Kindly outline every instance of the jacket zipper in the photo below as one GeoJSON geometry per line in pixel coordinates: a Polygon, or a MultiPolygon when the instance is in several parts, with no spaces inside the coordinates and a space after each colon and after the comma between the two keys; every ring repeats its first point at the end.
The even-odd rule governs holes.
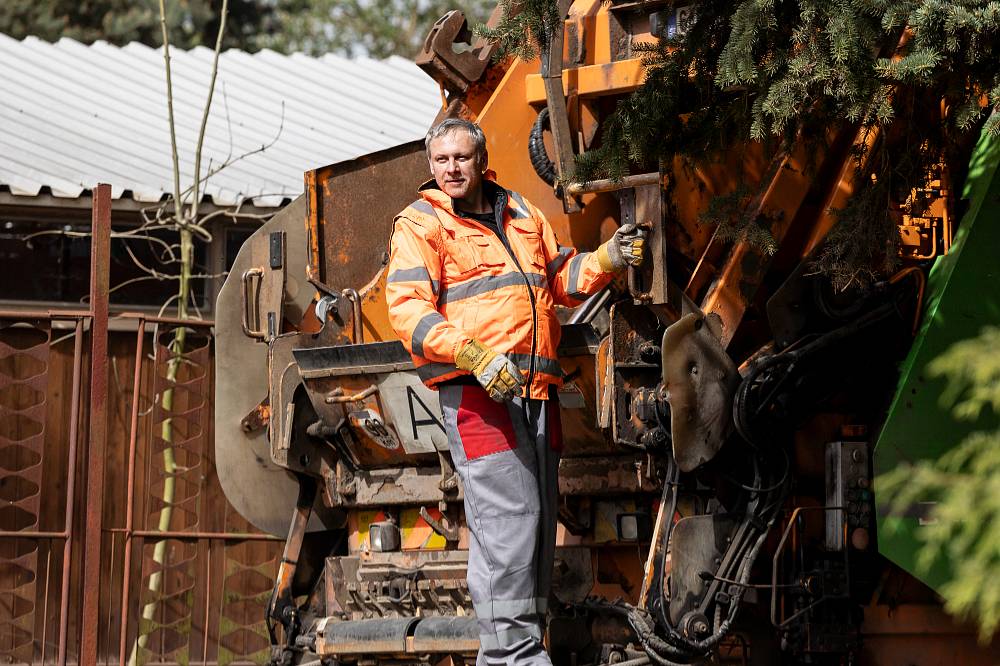
{"type": "MultiPolygon", "coordinates": [[[[532,335],[529,359],[529,370],[526,385],[527,398],[531,399],[531,390],[535,372],[535,360],[537,349],[537,314],[535,298],[529,281],[508,241],[504,227],[502,214],[501,219],[497,221],[497,234],[521,276],[527,289],[532,315],[532,335]]],[[[476,220],[462,217],[487,231],[493,231],[476,220]]],[[[503,211],[508,207],[509,201],[505,191],[503,211]]]]}
{"type": "Polygon", "coordinates": [[[498,224],[499,234],[502,242],[510,255],[523,280],[527,290],[532,313],[532,332],[531,347],[529,359],[529,370],[526,385],[526,398],[531,399],[531,391],[535,370],[535,362],[537,347],[537,312],[535,299],[530,282],[527,277],[506,238],[506,234],[501,220],[498,224]]]}

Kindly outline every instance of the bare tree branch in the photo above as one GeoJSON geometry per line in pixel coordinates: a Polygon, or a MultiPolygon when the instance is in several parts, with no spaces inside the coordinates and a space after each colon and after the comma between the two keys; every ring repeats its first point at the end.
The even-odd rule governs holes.
{"type": "Polygon", "coordinates": [[[161,29],[164,53],[166,87],[168,114],[168,120],[171,143],[171,154],[173,167],[174,197],[175,216],[180,220],[182,213],[180,196],[180,172],[176,136],[173,102],[171,69],[170,68],[169,41],[164,0],[159,0],[159,5],[161,21],[161,29]]]}
{"type": "Polygon", "coordinates": [[[189,208],[187,221],[192,222],[197,220],[200,197],[200,175],[202,152],[206,129],[208,123],[218,70],[218,65],[227,18],[228,0],[223,0],[220,23],[215,46],[209,86],[203,113],[195,152],[194,175],[194,196],[189,208]]]}
{"type": "MultiPolygon", "coordinates": [[[[279,126],[275,135],[269,142],[262,144],[258,147],[247,151],[231,159],[228,158],[213,169],[208,170],[205,175],[199,179],[199,183],[203,184],[211,178],[227,168],[258,153],[264,152],[274,146],[281,136],[283,131],[285,116],[285,104],[283,99],[281,102],[281,113],[279,122],[279,126]]],[[[193,191],[196,185],[192,185],[181,192],[181,196],[186,196],[193,191]]]]}

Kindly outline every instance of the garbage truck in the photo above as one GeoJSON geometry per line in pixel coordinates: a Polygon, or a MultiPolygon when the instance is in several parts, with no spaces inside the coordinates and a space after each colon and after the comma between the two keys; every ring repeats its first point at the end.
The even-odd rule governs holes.
{"type": "MultiPolygon", "coordinates": [[[[961,438],[938,399],[942,385],[925,371],[930,358],[997,317],[999,228],[984,221],[997,208],[1000,142],[986,134],[957,159],[943,157],[915,188],[893,194],[888,204],[899,233],[898,269],[862,287],[838,285],[814,264],[841,210],[864,177],[854,150],[874,138],[855,123],[833,129],[820,149],[800,135],[782,144],[745,141],[710,164],[661,160],[656,169],[603,180],[573,180],[573,159],[596,146],[614,104],[644,83],[640,47],[684,26],[686,8],[664,3],[575,0],[538,60],[493,59],[493,44],[472,37],[462,12],[449,12],[435,24],[416,63],[441,85],[444,102],[439,116],[471,119],[486,131],[491,166],[503,184],[542,210],[562,244],[592,251],[621,225],[634,223],[646,231],[645,261],[575,308],[560,308],[558,401],[564,445],[560,466],[557,547],[544,641],[554,664],[994,664],[999,653],[945,613],[937,593],[946,574],[916,567],[918,534],[931,519],[932,499],[897,512],[880,503],[874,478],[905,462],[941,456],[961,438]],[[705,215],[713,199],[743,183],[752,184],[745,214],[762,221],[773,247],[723,237],[705,215]]],[[[229,502],[258,529],[287,538],[266,615],[275,664],[467,663],[480,646],[466,578],[468,543],[461,486],[449,453],[437,392],[426,387],[388,320],[385,293],[393,217],[410,203],[428,171],[423,140],[417,141],[304,173],[305,193],[251,236],[239,252],[217,303],[215,424],[217,470],[229,502]]]]}

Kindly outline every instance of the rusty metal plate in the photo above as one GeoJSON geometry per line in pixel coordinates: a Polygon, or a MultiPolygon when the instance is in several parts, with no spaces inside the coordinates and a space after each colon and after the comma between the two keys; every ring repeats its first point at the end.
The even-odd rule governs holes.
{"type": "Polygon", "coordinates": [[[360,290],[371,281],[388,257],[389,242],[394,216],[416,199],[418,186],[430,176],[422,141],[415,141],[392,148],[308,172],[306,177],[310,187],[306,217],[312,249],[309,273],[337,294],[347,287],[360,290]],[[316,277],[317,254],[322,257],[316,277]]]}

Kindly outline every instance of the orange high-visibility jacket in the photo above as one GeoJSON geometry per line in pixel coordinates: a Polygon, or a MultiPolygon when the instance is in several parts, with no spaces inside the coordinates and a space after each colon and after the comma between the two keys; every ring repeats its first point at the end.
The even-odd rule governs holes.
{"type": "MultiPolygon", "coordinates": [[[[454,366],[457,351],[472,338],[505,355],[528,375],[527,397],[546,400],[550,384],[560,385],[563,377],[556,355],[561,332],[554,305],[574,307],[608,283],[614,275],[602,271],[595,253],[583,253],[560,245],[542,213],[514,191],[500,191],[504,230],[514,256],[506,249],[500,237],[479,222],[457,215],[452,200],[430,180],[419,189],[420,198],[396,216],[391,241],[386,293],[390,323],[413,358],[419,377],[430,387],[467,373],[454,366]]],[[[496,176],[489,170],[485,177],[491,184],[496,176]]],[[[484,188],[496,188],[484,182],[484,188]]]]}

